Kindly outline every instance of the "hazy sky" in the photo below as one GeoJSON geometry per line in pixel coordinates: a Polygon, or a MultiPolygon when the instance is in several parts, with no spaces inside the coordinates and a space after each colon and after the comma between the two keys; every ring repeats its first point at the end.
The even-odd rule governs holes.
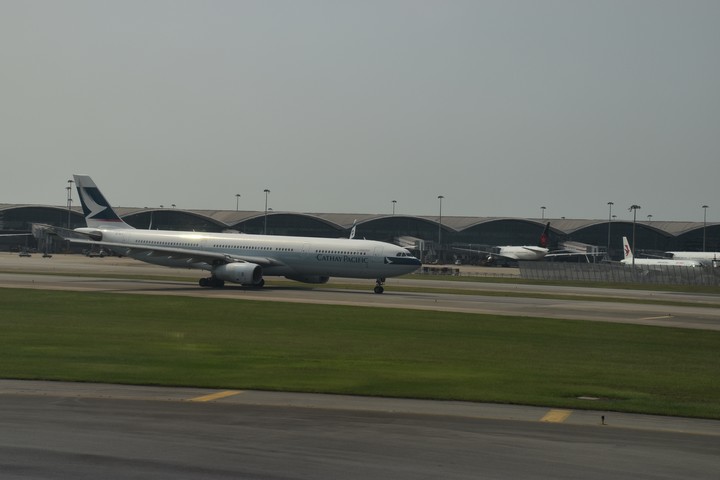
{"type": "Polygon", "coordinates": [[[702,221],[702,204],[709,204],[708,221],[720,220],[720,2],[685,0],[433,1],[411,0],[110,1],[0,0],[0,203],[65,204],[67,181],[73,173],[91,174],[112,204],[137,207],[177,204],[179,208],[234,209],[240,192],[240,210],[263,210],[267,187],[271,209],[307,212],[390,213],[395,199],[398,213],[436,216],[442,194],[444,215],[539,217],[543,205],[547,217],[606,218],[610,200],[619,219],[631,219],[627,206],[640,204],[639,219],[702,221]]]}

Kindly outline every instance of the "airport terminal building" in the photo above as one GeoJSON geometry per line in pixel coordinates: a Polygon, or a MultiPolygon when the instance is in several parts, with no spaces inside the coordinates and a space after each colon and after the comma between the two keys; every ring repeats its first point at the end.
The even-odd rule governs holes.
{"type": "MultiPolygon", "coordinates": [[[[423,216],[372,214],[317,213],[239,211],[231,210],[184,210],[173,208],[138,208],[116,207],[116,211],[128,224],[140,229],[182,230],[216,232],[231,231],[252,234],[289,235],[320,237],[347,237],[356,221],[356,237],[384,241],[401,245],[409,249],[426,262],[439,261],[444,262],[481,263],[484,256],[473,251],[487,251],[496,245],[536,245],[546,223],[550,221],[550,249],[590,254],[585,258],[578,257],[574,261],[596,261],[607,256],[614,261],[622,258],[622,237],[635,238],[637,252],[654,254],[674,250],[701,251],[720,251],[720,224],[699,222],[629,221],[620,220],[554,219],[491,217],[423,216]]],[[[36,223],[73,228],[86,226],[80,209],[55,206],[2,204],[0,208],[0,235],[32,233],[32,225],[36,223]]],[[[43,248],[53,252],[67,251],[69,247],[64,241],[40,245],[32,235],[0,237],[0,251],[43,248]]]]}

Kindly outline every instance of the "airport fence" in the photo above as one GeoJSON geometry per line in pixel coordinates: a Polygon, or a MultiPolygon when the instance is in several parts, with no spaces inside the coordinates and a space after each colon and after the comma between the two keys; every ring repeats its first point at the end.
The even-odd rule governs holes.
{"type": "Polygon", "coordinates": [[[653,266],[651,270],[616,264],[567,263],[555,262],[519,262],[520,274],[522,279],[589,282],[628,283],[666,285],[681,285],[720,286],[720,268],[707,267],[703,268],[694,268],[675,266],[653,266]]]}

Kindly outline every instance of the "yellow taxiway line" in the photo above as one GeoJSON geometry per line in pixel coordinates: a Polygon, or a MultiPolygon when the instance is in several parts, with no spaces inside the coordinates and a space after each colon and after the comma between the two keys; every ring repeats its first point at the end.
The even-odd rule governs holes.
{"type": "Polygon", "coordinates": [[[237,395],[242,393],[242,391],[236,391],[230,390],[228,391],[224,391],[211,394],[190,399],[189,401],[194,402],[207,402],[212,401],[231,396],[237,395]]]}
{"type": "Polygon", "coordinates": [[[562,423],[572,414],[572,410],[568,410],[552,409],[544,416],[540,420],[541,422],[545,422],[562,423]]]}

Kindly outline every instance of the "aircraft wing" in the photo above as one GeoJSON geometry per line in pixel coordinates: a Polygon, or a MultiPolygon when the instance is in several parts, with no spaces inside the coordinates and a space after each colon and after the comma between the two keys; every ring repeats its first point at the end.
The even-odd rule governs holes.
{"type": "Polygon", "coordinates": [[[179,263],[195,264],[200,263],[206,263],[210,265],[217,265],[231,263],[253,263],[263,267],[280,266],[285,264],[270,257],[242,256],[204,250],[187,249],[163,246],[145,245],[139,245],[124,243],[99,241],[91,238],[91,234],[80,233],[73,230],[55,227],[50,227],[45,230],[73,243],[102,246],[112,250],[115,254],[140,259],[149,257],[164,258],[179,263]]]}
{"type": "MultiPolygon", "coordinates": [[[[505,258],[517,260],[516,253],[504,254],[499,251],[490,251],[457,247],[453,247],[453,250],[465,251],[470,253],[483,254],[490,255],[494,257],[505,258]]],[[[541,247],[525,246],[515,246],[511,247],[521,251],[526,251],[536,253],[543,253],[547,250],[541,247]]],[[[507,247],[494,247],[499,249],[502,248],[509,248],[507,247]]]]}
{"type": "MultiPolygon", "coordinates": [[[[552,257],[560,257],[567,256],[565,257],[574,256],[590,256],[594,255],[590,253],[578,252],[556,251],[558,252],[555,252],[549,253],[545,255],[545,258],[552,257]]],[[[599,254],[595,254],[596,257],[599,254]]]]}
{"type": "Polygon", "coordinates": [[[489,255],[500,256],[499,254],[492,252],[483,250],[467,248],[459,247],[452,247],[453,250],[461,251],[478,254],[484,254],[489,255]]]}
{"type": "Polygon", "coordinates": [[[489,257],[496,258],[504,258],[510,260],[517,260],[517,256],[504,255],[498,252],[494,252],[490,251],[474,249],[458,247],[452,247],[453,250],[462,251],[481,255],[485,255],[489,257]]]}
{"type": "Polygon", "coordinates": [[[548,249],[543,247],[525,246],[523,246],[518,248],[521,248],[527,251],[540,254],[546,254],[548,253],[548,249]]]}
{"type": "Polygon", "coordinates": [[[91,244],[106,247],[119,255],[140,259],[143,257],[163,257],[178,262],[184,262],[188,264],[202,263],[206,263],[210,265],[215,265],[231,263],[251,263],[259,265],[263,267],[278,266],[284,265],[283,263],[269,257],[241,256],[218,252],[146,245],[141,246],[122,243],[107,242],[88,240],[69,240],[78,243],[91,244]]]}

